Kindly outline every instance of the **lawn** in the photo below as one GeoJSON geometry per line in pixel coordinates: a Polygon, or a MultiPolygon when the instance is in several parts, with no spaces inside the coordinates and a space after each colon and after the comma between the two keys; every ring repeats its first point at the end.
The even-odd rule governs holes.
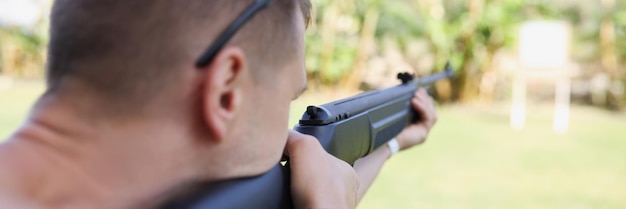
{"type": "Polygon", "coordinates": [[[452,107],[441,108],[440,123],[435,127],[428,141],[422,146],[412,149],[393,157],[384,168],[380,176],[360,206],[361,209],[374,208],[469,208],[477,209],[496,208],[546,208],[626,208],[626,135],[623,131],[626,127],[626,117],[622,115],[618,116],[605,112],[582,107],[573,108],[570,132],[565,135],[555,135],[551,129],[550,111],[538,110],[529,119],[529,123],[524,131],[513,131],[507,126],[508,119],[505,111],[481,110],[476,108],[452,107]]]}
{"type": "MultiPolygon", "coordinates": [[[[576,106],[572,107],[569,133],[558,135],[552,129],[552,106],[543,104],[530,105],[526,128],[521,131],[515,131],[508,127],[508,105],[472,106],[460,106],[456,105],[439,107],[439,120],[425,144],[400,153],[388,161],[377,180],[359,205],[359,209],[415,208],[438,209],[498,209],[502,208],[549,209],[564,208],[571,209],[594,208],[626,208],[626,115],[613,113],[593,108],[576,106]]],[[[295,113],[291,118],[294,125],[307,104],[320,104],[320,96],[296,101],[293,105],[295,113]]]]}
{"type": "Polygon", "coordinates": [[[44,85],[41,81],[36,80],[32,81],[24,81],[14,82],[10,87],[6,87],[6,84],[0,84],[0,141],[8,136],[12,130],[16,129],[23,121],[35,100],[43,93],[44,85]]]}
{"type": "MultiPolygon", "coordinates": [[[[498,208],[565,208],[569,209],[588,208],[626,208],[626,115],[607,112],[593,108],[576,106],[572,108],[570,132],[563,135],[555,134],[551,128],[551,110],[549,106],[537,105],[530,106],[527,127],[521,131],[513,131],[508,127],[507,105],[481,106],[452,106],[439,107],[440,119],[426,143],[397,155],[390,159],[372,188],[360,204],[359,209],[416,208],[475,209],[498,208]]],[[[0,139],[5,137],[21,123],[30,106],[42,91],[43,85],[38,82],[19,82],[10,89],[0,90],[0,139]]],[[[295,123],[306,105],[328,101],[329,96],[316,96],[308,94],[293,103],[291,124],[295,123]]]]}

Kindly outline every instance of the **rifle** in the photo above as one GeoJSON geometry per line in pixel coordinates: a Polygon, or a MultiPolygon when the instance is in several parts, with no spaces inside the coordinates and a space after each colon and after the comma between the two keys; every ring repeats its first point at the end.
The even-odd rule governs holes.
{"type": "MultiPolygon", "coordinates": [[[[406,73],[397,74],[402,84],[387,89],[371,91],[355,96],[328,103],[320,106],[308,106],[299,123],[293,130],[314,136],[318,139],[325,150],[336,157],[352,165],[358,159],[367,155],[386,143],[398,134],[407,126],[419,119],[419,115],[412,109],[411,102],[415,92],[422,86],[453,76],[453,70],[448,62],[443,72],[424,77],[416,80],[413,75],[406,73]]],[[[237,179],[204,185],[198,191],[179,199],[168,203],[161,208],[172,209],[202,209],[217,208],[234,209],[267,208],[288,209],[293,208],[289,186],[290,180],[289,168],[288,164],[278,164],[266,173],[255,177],[237,179]]]]}

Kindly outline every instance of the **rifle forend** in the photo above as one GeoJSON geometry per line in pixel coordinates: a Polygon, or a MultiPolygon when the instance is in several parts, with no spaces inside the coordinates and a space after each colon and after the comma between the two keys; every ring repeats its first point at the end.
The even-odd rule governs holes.
{"type": "MultiPolygon", "coordinates": [[[[383,145],[397,135],[407,126],[419,118],[413,109],[410,102],[419,86],[426,85],[452,76],[453,72],[448,62],[444,72],[432,75],[415,80],[413,75],[406,73],[399,74],[397,78],[403,81],[400,85],[386,89],[367,92],[359,95],[318,106],[309,106],[294,129],[302,133],[315,136],[320,142],[326,151],[338,158],[352,164],[358,159],[365,156],[377,148],[383,145]]],[[[227,209],[269,208],[289,209],[293,207],[289,188],[290,180],[290,174],[288,166],[277,165],[266,173],[256,177],[230,180],[206,185],[197,192],[179,199],[167,203],[161,208],[174,209],[206,209],[210,208],[227,209]]]]}
{"type": "Polygon", "coordinates": [[[447,63],[444,72],[432,75],[416,80],[413,75],[406,73],[399,74],[397,78],[403,81],[401,85],[386,89],[367,92],[359,95],[318,106],[309,106],[294,129],[299,132],[315,136],[329,153],[340,159],[352,164],[358,159],[365,156],[390,140],[398,134],[407,126],[419,118],[411,106],[411,100],[416,90],[422,85],[426,85],[453,76],[453,71],[447,63]]]}

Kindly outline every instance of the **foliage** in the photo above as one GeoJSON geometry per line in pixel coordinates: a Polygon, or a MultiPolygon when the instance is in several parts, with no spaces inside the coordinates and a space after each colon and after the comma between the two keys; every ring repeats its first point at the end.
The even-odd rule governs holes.
{"type": "MultiPolygon", "coordinates": [[[[461,100],[473,100],[477,95],[491,92],[482,92],[478,88],[484,76],[494,70],[492,65],[495,54],[502,51],[515,51],[519,25],[524,21],[537,19],[560,20],[571,22],[573,33],[573,57],[576,61],[589,62],[599,62],[601,56],[599,29],[602,19],[608,16],[614,19],[616,30],[615,48],[623,61],[626,56],[626,50],[622,50],[626,45],[626,15],[624,1],[618,1],[614,10],[604,11],[598,2],[591,2],[580,0],[572,1],[524,0],[472,0],[468,1],[458,0],[434,0],[360,1],[331,1],[322,0],[314,2],[317,15],[315,28],[309,30],[309,39],[307,55],[307,68],[312,75],[310,79],[320,81],[322,85],[341,86],[349,88],[355,87],[339,83],[338,76],[356,76],[350,72],[358,70],[355,61],[349,57],[362,50],[358,44],[361,34],[357,32],[344,33],[338,32],[332,27],[325,27],[330,21],[324,21],[324,17],[335,8],[339,8],[342,17],[348,17],[363,28],[368,8],[376,7],[381,13],[377,23],[373,51],[366,56],[370,59],[385,57],[386,51],[395,50],[404,55],[405,61],[411,65],[415,71],[421,74],[440,70],[449,59],[458,71],[459,77],[452,83],[454,99],[461,100]],[[410,46],[424,40],[428,43],[426,52],[416,56],[411,54],[410,46]],[[324,44],[321,35],[330,28],[337,35],[330,41],[334,44],[324,44]],[[324,51],[329,52],[333,65],[323,65],[324,51]],[[432,55],[431,65],[422,65],[418,62],[429,63],[429,59],[413,61],[416,57],[429,57],[423,54],[432,55]],[[356,50],[345,50],[345,46],[356,50]]],[[[363,68],[372,68],[366,64],[363,68]]]]}
{"type": "MultiPolygon", "coordinates": [[[[607,49],[602,47],[601,23],[610,19],[615,28],[614,49],[621,71],[622,80],[626,80],[625,66],[626,59],[626,21],[626,0],[616,0],[616,5],[610,9],[603,9],[599,1],[499,0],[361,0],[349,1],[313,0],[314,15],[306,36],[307,40],[306,67],[312,85],[353,89],[370,85],[373,80],[391,80],[390,71],[403,70],[408,66],[419,75],[439,71],[449,59],[457,71],[458,77],[449,85],[450,92],[437,88],[439,94],[452,95],[452,100],[463,101],[475,100],[477,96],[493,94],[493,89],[483,89],[479,88],[494,71],[493,61],[496,54],[503,52],[515,52],[519,24],[526,20],[543,19],[565,20],[571,23],[573,34],[572,56],[575,61],[583,63],[600,63],[607,49]]],[[[17,76],[42,76],[45,57],[47,19],[43,19],[35,29],[27,30],[19,28],[0,28],[0,73],[17,76]]]]}
{"type": "Polygon", "coordinates": [[[532,115],[529,115],[527,127],[522,131],[511,130],[508,126],[508,108],[502,107],[489,110],[459,106],[447,106],[440,108],[440,119],[428,139],[424,144],[394,156],[387,163],[359,206],[360,209],[377,208],[492,208],[523,209],[586,208],[622,208],[626,203],[626,187],[616,186],[626,184],[626,165],[622,161],[626,155],[622,150],[626,148],[621,132],[626,123],[623,117],[616,117],[610,113],[599,110],[577,106],[572,109],[570,133],[563,135],[554,134],[551,129],[552,117],[551,106],[534,107],[532,115]]]}
{"type": "MultiPolygon", "coordinates": [[[[48,40],[48,26],[49,28],[48,12],[44,12],[39,21],[33,26],[28,27],[18,26],[0,26],[0,75],[6,75],[24,77],[43,77],[45,59],[48,40]]],[[[51,2],[40,2],[41,11],[49,11],[51,2]]]]}
{"type": "Polygon", "coordinates": [[[26,32],[20,28],[0,28],[0,74],[27,77],[38,76],[42,76],[42,70],[45,59],[45,50],[47,43],[46,38],[42,35],[26,32]]]}
{"type": "Polygon", "coordinates": [[[622,8],[624,9],[617,10],[615,11],[614,20],[616,25],[617,39],[616,37],[617,42],[616,44],[617,52],[620,53],[622,60],[626,61],[626,7],[626,2],[622,2],[618,8],[622,8]]]}

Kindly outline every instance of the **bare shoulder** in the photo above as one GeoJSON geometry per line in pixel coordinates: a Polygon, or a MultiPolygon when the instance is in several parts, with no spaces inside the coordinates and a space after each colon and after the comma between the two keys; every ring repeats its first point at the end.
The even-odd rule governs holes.
{"type": "Polygon", "coordinates": [[[0,208],[9,208],[30,209],[42,209],[44,208],[40,206],[35,203],[28,200],[24,198],[17,197],[13,195],[10,195],[6,193],[0,192],[0,208]]]}

